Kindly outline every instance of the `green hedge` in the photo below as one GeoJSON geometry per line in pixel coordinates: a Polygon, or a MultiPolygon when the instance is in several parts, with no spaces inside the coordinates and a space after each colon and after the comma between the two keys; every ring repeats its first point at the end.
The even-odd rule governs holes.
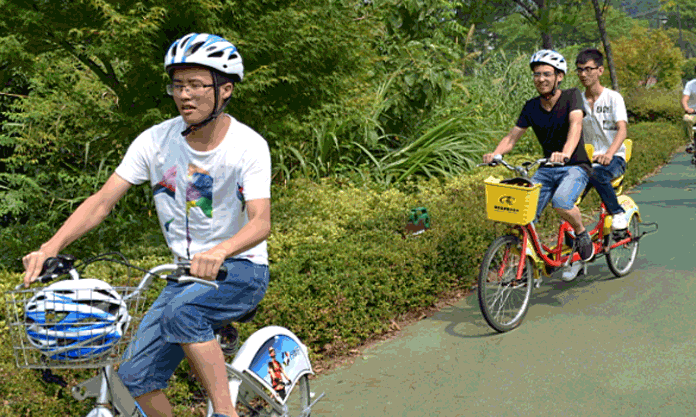
{"type": "Polygon", "coordinates": [[[680,101],[682,94],[682,90],[666,90],[658,88],[650,88],[638,87],[625,93],[625,102],[630,118],[630,122],[675,122],[680,123],[683,116],[683,109],[681,108],[680,101]]]}
{"type": "MultiPolygon", "coordinates": [[[[272,235],[269,241],[272,281],[255,322],[241,326],[243,336],[267,324],[283,325],[297,333],[309,347],[315,359],[343,353],[387,329],[392,320],[407,312],[430,306],[444,293],[457,288],[469,288],[474,283],[481,258],[494,235],[494,228],[499,234],[503,230],[486,220],[482,179],[493,172],[503,174],[501,170],[489,168],[445,181],[412,182],[399,189],[381,189],[369,184],[360,186],[327,180],[317,184],[307,181],[296,181],[284,188],[274,190],[272,235]],[[404,228],[409,208],[426,206],[432,217],[431,229],[417,236],[407,235],[404,228]]],[[[43,382],[38,372],[16,369],[7,336],[5,310],[0,311],[0,372],[4,380],[0,387],[0,415],[14,415],[52,417],[84,414],[91,404],[74,402],[67,388],[43,382]]],[[[685,143],[678,125],[663,123],[630,124],[629,135],[636,144],[626,178],[628,186],[635,185],[643,177],[668,160],[674,149],[685,143]]],[[[188,366],[184,363],[173,377],[168,394],[175,404],[175,415],[191,417],[197,415],[201,388],[191,379],[188,366]]],[[[6,291],[21,279],[18,273],[0,272],[0,290],[6,291]]],[[[94,371],[67,372],[55,371],[71,384],[83,379],[94,371]]],[[[136,261],[143,267],[150,267],[167,260],[166,256],[153,255],[136,261]]],[[[115,275],[110,269],[96,269],[92,276],[115,275]]]]}

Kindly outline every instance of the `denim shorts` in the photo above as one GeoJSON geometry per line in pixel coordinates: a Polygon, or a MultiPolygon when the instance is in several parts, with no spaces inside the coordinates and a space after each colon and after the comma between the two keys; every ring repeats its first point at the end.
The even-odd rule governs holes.
{"type": "Polygon", "coordinates": [[[123,356],[125,361],[119,367],[118,374],[134,398],[147,393],[167,388],[167,382],[184,357],[184,352],[180,344],[206,342],[214,339],[214,330],[244,315],[257,306],[264,296],[269,281],[268,266],[255,264],[248,260],[228,259],[224,264],[228,270],[227,276],[224,281],[218,281],[219,289],[196,283],[192,284],[178,284],[169,282],[143,318],[137,332],[123,356]]]}
{"type": "Polygon", "coordinates": [[[536,217],[537,221],[540,217],[542,212],[550,200],[553,207],[568,210],[573,208],[578,198],[585,188],[588,182],[589,178],[587,171],[578,166],[562,166],[556,167],[542,168],[538,169],[531,179],[533,183],[538,183],[542,185],[539,196],[536,217]]]}

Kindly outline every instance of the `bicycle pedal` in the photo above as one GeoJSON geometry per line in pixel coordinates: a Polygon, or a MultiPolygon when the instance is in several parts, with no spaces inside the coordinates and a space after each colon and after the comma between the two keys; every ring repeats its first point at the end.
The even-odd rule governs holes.
{"type": "Polygon", "coordinates": [[[618,242],[622,240],[630,237],[630,236],[627,229],[624,230],[612,231],[612,239],[618,242]]]}
{"type": "Polygon", "coordinates": [[[538,289],[542,285],[543,281],[543,279],[539,278],[534,280],[534,287],[538,289]]]}

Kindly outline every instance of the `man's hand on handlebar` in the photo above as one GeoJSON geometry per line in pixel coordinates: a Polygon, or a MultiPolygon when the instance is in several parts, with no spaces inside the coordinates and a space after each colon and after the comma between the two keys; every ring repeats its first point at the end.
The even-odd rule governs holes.
{"type": "Polygon", "coordinates": [[[204,252],[195,254],[191,260],[190,265],[191,275],[197,277],[212,281],[216,280],[219,271],[227,255],[224,251],[214,248],[204,252]]]}
{"type": "Polygon", "coordinates": [[[549,157],[549,162],[559,164],[565,164],[569,159],[569,155],[566,154],[562,152],[552,152],[550,159],[549,157]]]}
{"type": "Polygon", "coordinates": [[[608,166],[612,159],[612,156],[610,156],[606,154],[599,154],[601,155],[597,155],[593,158],[593,162],[595,162],[600,164],[604,166],[608,166]]]}
{"type": "Polygon", "coordinates": [[[42,248],[30,253],[23,257],[22,259],[25,270],[25,275],[23,279],[24,285],[25,288],[29,288],[30,284],[36,280],[40,275],[45,261],[49,258],[57,256],[57,252],[55,253],[47,249],[42,248]]]}
{"type": "Polygon", "coordinates": [[[493,153],[483,154],[483,161],[485,164],[489,164],[495,160],[500,160],[502,157],[502,155],[497,154],[493,153]],[[497,159],[496,157],[497,155],[497,159]]]}

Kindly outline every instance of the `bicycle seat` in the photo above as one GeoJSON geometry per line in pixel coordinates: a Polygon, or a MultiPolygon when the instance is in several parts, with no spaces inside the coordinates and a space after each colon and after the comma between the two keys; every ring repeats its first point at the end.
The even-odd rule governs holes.
{"type": "Polygon", "coordinates": [[[213,331],[216,333],[221,329],[232,324],[233,323],[246,323],[252,321],[256,314],[259,307],[255,307],[255,308],[246,313],[237,319],[231,320],[221,323],[221,326],[217,329],[213,331]]]}

